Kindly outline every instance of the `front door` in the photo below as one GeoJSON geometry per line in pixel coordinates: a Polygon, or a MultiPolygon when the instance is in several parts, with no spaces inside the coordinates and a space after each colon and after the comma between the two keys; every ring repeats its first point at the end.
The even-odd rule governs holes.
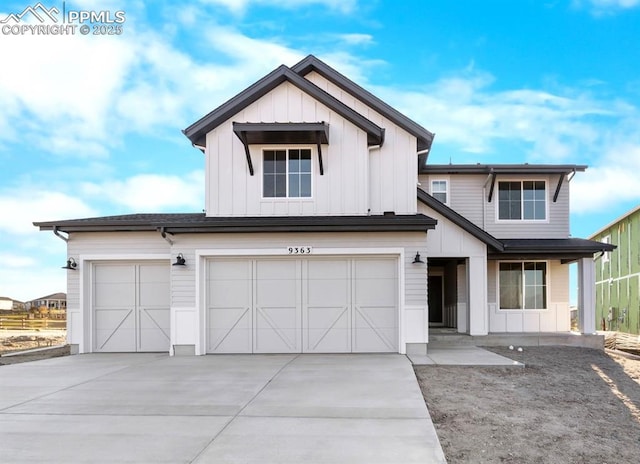
{"type": "Polygon", "coordinates": [[[444,322],[443,315],[444,305],[443,298],[444,294],[443,289],[443,275],[428,275],[428,295],[429,317],[429,326],[443,326],[444,322]]]}

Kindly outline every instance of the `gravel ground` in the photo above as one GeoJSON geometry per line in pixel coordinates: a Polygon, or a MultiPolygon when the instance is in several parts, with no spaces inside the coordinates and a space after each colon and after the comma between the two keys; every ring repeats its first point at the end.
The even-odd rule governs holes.
{"type": "Polygon", "coordinates": [[[449,463],[640,463],[640,361],[597,350],[568,347],[530,347],[520,355],[507,349],[490,348],[499,354],[526,362],[526,368],[417,366],[415,371],[447,459],[449,463]]]}

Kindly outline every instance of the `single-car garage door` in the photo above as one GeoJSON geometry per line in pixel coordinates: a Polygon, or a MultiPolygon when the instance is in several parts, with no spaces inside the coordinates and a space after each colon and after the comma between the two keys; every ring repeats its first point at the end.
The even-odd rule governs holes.
{"type": "Polygon", "coordinates": [[[94,352],[168,352],[170,347],[169,272],[169,263],[150,263],[94,263],[92,279],[93,335],[94,352]]]}
{"type": "Polygon", "coordinates": [[[210,259],[207,266],[207,353],[263,353],[398,352],[398,288],[397,259],[384,257],[356,258],[257,259],[233,258],[210,259]]]}

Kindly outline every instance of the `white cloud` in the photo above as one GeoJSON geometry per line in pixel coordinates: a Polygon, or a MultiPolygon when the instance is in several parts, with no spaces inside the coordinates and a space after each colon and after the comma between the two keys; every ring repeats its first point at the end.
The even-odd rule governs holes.
{"type": "Polygon", "coordinates": [[[350,33],[346,34],[340,34],[336,37],[347,45],[370,45],[374,43],[373,36],[369,34],[355,33],[350,33]]]}
{"type": "Polygon", "coordinates": [[[36,234],[39,230],[33,226],[33,222],[43,222],[54,220],[96,216],[95,210],[78,198],[63,193],[33,190],[24,190],[22,191],[4,191],[0,196],[0,214],[2,218],[0,222],[0,232],[17,235],[23,237],[28,234],[36,234]]]}
{"type": "Polygon", "coordinates": [[[331,10],[344,14],[348,14],[356,10],[357,4],[357,0],[201,0],[202,3],[222,6],[226,8],[234,14],[242,14],[253,5],[263,5],[286,9],[295,9],[308,6],[322,6],[331,10]]]}
{"type": "Polygon", "coordinates": [[[634,8],[640,6],[640,0],[574,0],[573,5],[579,8],[583,7],[589,9],[594,15],[599,16],[607,15],[616,13],[620,11],[634,8]]]}
{"type": "Polygon", "coordinates": [[[596,166],[590,168],[584,173],[577,175],[571,184],[571,211],[578,214],[605,211],[613,205],[628,202],[640,202],[640,182],[638,182],[638,174],[640,170],[640,145],[625,145],[613,147],[606,153],[596,166]]]}
{"type": "Polygon", "coordinates": [[[397,108],[437,134],[438,144],[446,144],[468,153],[490,153],[498,142],[523,143],[531,149],[525,155],[534,160],[541,159],[549,162],[566,160],[586,152],[593,153],[597,144],[603,144],[602,127],[607,127],[636,116],[638,112],[636,108],[622,102],[601,101],[583,92],[567,96],[554,94],[541,90],[527,89],[495,91],[490,88],[495,79],[489,74],[475,72],[469,75],[456,76],[428,84],[416,91],[405,91],[387,88],[378,88],[375,92],[397,108]]]}
{"type": "Polygon", "coordinates": [[[113,180],[98,184],[92,183],[85,183],[80,186],[82,192],[85,196],[108,200],[114,204],[123,206],[132,211],[141,212],[150,212],[165,211],[174,209],[198,211],[202,210],[204,206],[204,171],[194,171],[184,176],[148,174],[140,174],[121,181],[113,180]]]}

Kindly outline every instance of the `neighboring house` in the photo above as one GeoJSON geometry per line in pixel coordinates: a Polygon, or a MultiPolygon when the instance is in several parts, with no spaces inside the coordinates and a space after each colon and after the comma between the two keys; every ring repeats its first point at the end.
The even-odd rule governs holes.
{"type": "Polygon", "coordinates": [[[593,234],[592,239],[618,246],[615,250],[597,255],[596,266],[596,313],[598,328],[604,330],[610,330],[636,334],[640,334],[640,205],[593,234]]]}
{"type": "Polygon", "coordinates": [[[25,308],[25,303],[8,297],[0,297],[0,311],[23,311],[25,308]]]}
{"type": "Polygon", "coordinates": [[[48,311],[49,310],[66,310],[67,306],[67,295],[64,293],[57,293],[45,296],[44,296],[28,302],[26,304],[27,309],[34,310],[48,311]]]}
{"type": "Polygon", "coordinates": [[[124,351],[168,351],[179,354],[231,353],[364,352],[426,353],[430,327],[452,327],[462,334],[569,332],[569,263],[578,261],[581,289],[581,332],[595,332],[593,254],[611,246],[569,237],[569,179],[585,166],[484,165],[436,166],[425,163],[434,135],[311,55],[289,69],[284,64],[183,131],[193,145],[205,154],[205,213],[141,214],[35,223],[42,230],[50,230],[68,242],[68,338],[79,352],[124,351]]]}

